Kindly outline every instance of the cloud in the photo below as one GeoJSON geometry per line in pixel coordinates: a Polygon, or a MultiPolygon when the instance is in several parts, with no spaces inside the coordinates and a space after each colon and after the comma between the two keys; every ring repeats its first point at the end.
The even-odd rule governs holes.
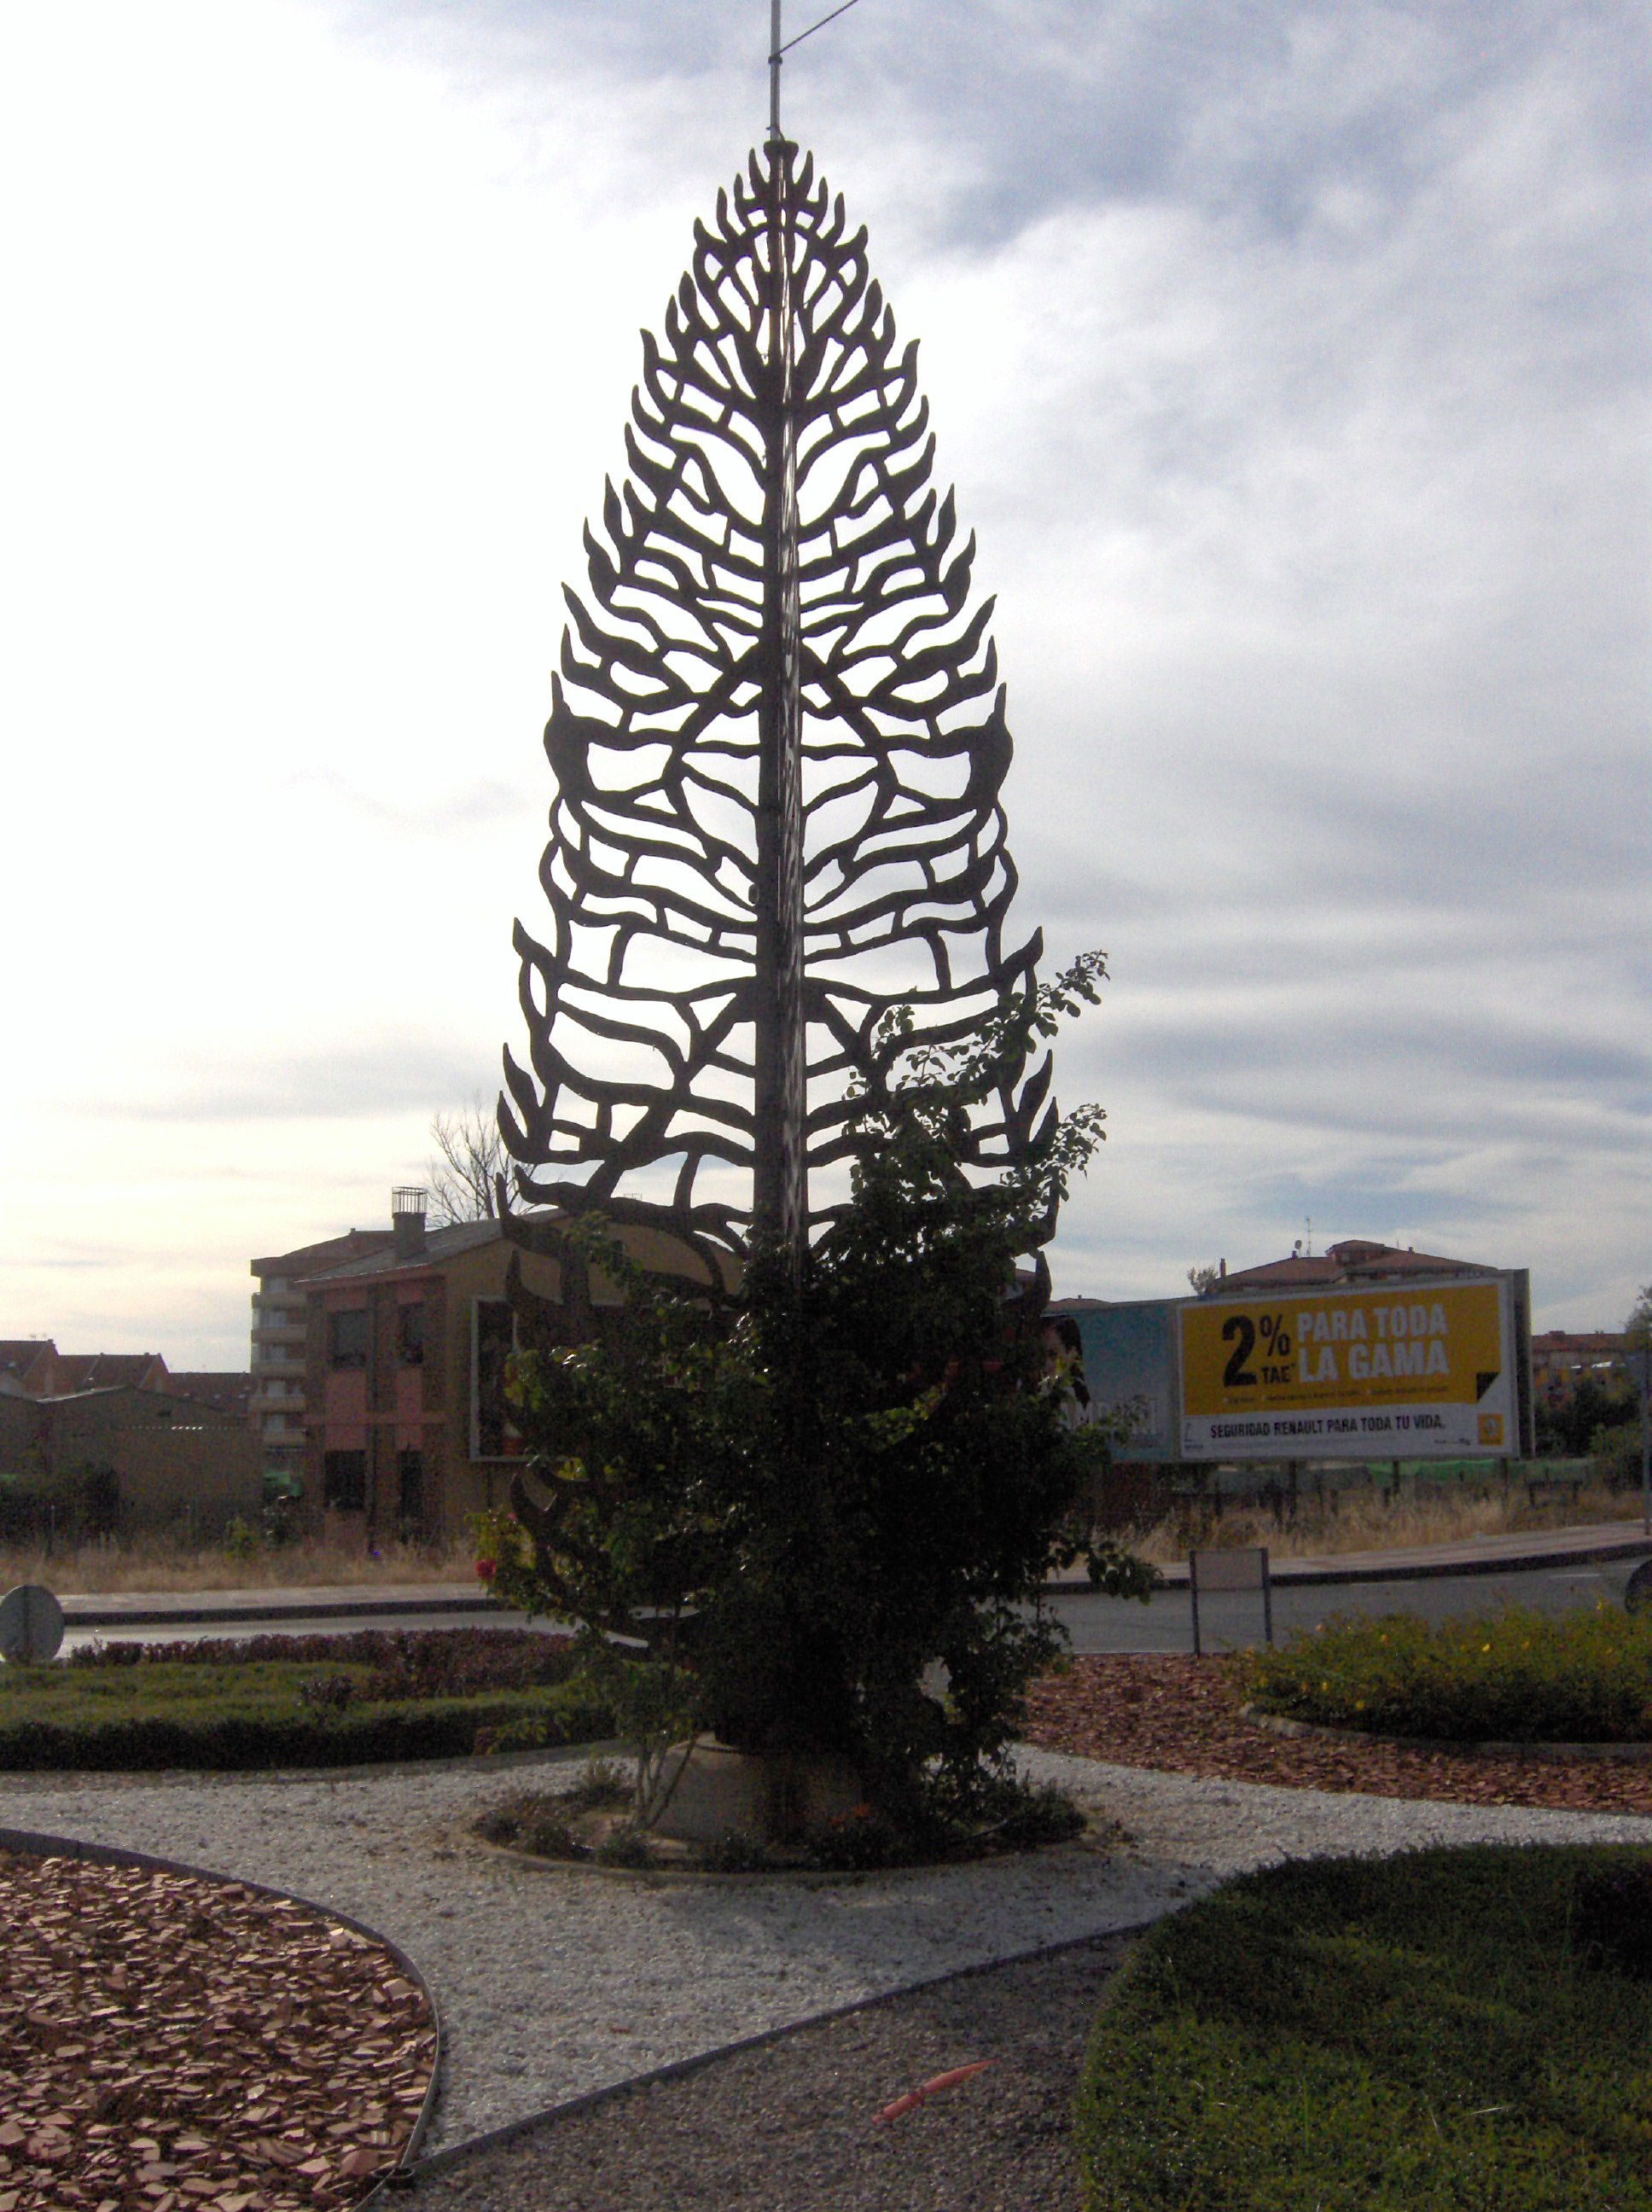
{"type": "MultiPolygon", "coordinates": [[[[478,1062],[450,1046],[412,1034],[339,1045],[330,1050],[299,1049],[228,1063],[221,1058],[179,1067],[173,1087],[129,1102],[125,1112],[134,1122],[296,1124],[385,1119],[414,1112],[428,1118],[469,1099],[478,1088],[478,1062]]],[[[489,1070],[489,1097],[498,1088],[498,1075],[489,1070]]]]}

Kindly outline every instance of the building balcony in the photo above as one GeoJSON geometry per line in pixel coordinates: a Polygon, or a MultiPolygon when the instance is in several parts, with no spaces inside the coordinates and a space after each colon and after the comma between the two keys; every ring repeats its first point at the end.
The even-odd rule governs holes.
{"type": "Polygon", "coordinates": [[[249,1400],[249,1410],[254,1414],[292,1414],[301,1419],[307,1408],[303,1393],[286,1388],[267,1388],[256,1386],[249,1400]]]}
{"type": "Polygon", "coordinates": [[[307,1340],[307,1329],[302,1317],[262,1317],[255,1323],[252,1332],[252,1341],[254,1347],[271,1346],[301,1346],[307,1340]]]}
{"type": "Polygon", "coordinates": [[[304,1382],[307,1371],[306,1354],[302,1347],[255,1347],[252,1364],[255,1383],[266,1378],[304,1382]]]}

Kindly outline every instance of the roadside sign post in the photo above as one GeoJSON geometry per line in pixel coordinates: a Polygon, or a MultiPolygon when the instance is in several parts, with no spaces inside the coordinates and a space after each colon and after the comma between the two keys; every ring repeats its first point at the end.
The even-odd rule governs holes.
{"type": "Polygon", "coordinates": [[[1202,1656],[1200,1614],[1200,1598],[1201,1589],[1206,1593],[1259,1589],[1262,1594],[1266,1640],[1271,1648],[1272,1644],[1269,1554],[1266,1547],[1200,1552],[1189,1548],[1189,1586],[1191,1594],[1194,1656],[1202,1656]]]}
{"type": "Polygon", "coordinates": [[[1643,1534],[1652,1536],[1652,1321],[1649,1322],[1641,1349],[1641,1443],[1643,1534]]]}

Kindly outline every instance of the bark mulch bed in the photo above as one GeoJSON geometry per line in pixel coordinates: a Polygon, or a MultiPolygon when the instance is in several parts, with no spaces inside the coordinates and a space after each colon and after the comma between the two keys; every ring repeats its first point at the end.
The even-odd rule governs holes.
{"type": "Polygon", "coordinates": [[[1103,1655],[1076,1657],[1068,1672],[1041,1680],[1030,1692],[1025,1740],[1049,1751],[1209,1778],[1398,1798],[1652,1815],[1652,1765],[1588,1759],[1527,1759],[1278,1736],[1241,1716],[1242,1697],[1225,1661],[1181,1655],[1103,1655]]]}
{"type": "Polygon", "coordinates": [[[0,2212],[307,2212],[357,2203],[396,2162],[412,2130],[433,2070],[435,2037],[427,1999],[382,1947],[306,1907],[231,1885],[161,1871],[0,1850],[0,2212]]]}

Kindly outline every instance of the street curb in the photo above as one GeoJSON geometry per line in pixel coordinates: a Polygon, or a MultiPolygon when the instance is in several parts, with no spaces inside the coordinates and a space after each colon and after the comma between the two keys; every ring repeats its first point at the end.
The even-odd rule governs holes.
{"type": "Polygon", "coordinates": [[[475,1598],[452,1597],[410,1600],[355,1600],[332,1606],[308,1601],[296,1605],[189,1605],[149,1612],[77,1607],[73,1600],[62,1601],[65,1629],[118,1628],[121,1626],[194,1626],[279,1621],[359,1619],[410,1614],[471,1615],[479,1613],[508,1615],[512,1610],[495,1599],[481,1595],[475,1598]]]}
{"type": "MultiPolygon", "coordinates": [[[[1491,1555],[1474,1553],[1456,1559],[1414,1561],[1403,1553],[1392,1554],[1382,1564],[1339,1567],[1315,1562],[1304,1566],[1291,1561],[1270,1562],[1269,1579],[1272,1587],[1309,1587],[1530,1571],[1598,1561],[1652,1556],[1652,1538],[1643,1535],[1633,1540],[1613,1539],[1596,1545],[1579,1546],[1563,1550],[1491,1555]]],[[[1067,1577],[1046,1584],[1048,1594],[1093,1594],[1087,1577],[1067,1577]]],[[[1159,1569],[1169,1588],[1187,1589],[1190,1571],[1185,1564],[1174,1564],[1159,1569]]]]}
{"type": "MultiPolygon", "coordinates": [[[[481,1594],[422,1598],[356,1599],[332,1605],[307,1597],[298,1604],[189,1603],[147,1610],[121,1609],[60,1597],[66,1629],[78,1631],[234,1625],[330,1620],[361,1620],[406,1615],[510,1620],[517,1616],[501,1600],[481,1594]]],[[[1528,1571],[1652,1555],[1652,1536],[1632,1537],[1613,1536],[1558,1549],[1535,1547],[1532,1550],[1491,1555],[1464,1547],[1459,1559],[1418,1560],[1401,1552],[1372,1564],[1354,1566],[1284,1561],[1269,1566],[1272,1586],[1319,1587],[1528,1571]]],[[[1069,1575],[1045,1583],[1048,1595],[1093,1595],[1087,1577],[1069,1575]]],[[[1190,1576],[1185,1562],[1160,1568],[1168,1589],[1187,1590],[1190,1576]]]]}

